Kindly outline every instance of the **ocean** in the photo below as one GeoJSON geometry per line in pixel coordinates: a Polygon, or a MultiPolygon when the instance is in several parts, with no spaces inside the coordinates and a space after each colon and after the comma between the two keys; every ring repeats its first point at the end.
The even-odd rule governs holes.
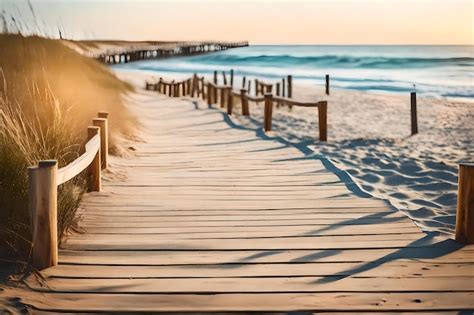
{"type": "Polygon", "coordinates": [[[336,88],[384,93],[406,93],[417,90],[418,95],[474,101],[474,46],[330,46],[308,45],[252,45],[247,47],[202,55],[175,57],[166,59],[148,60],[112,66],[126,69],[150,72],[172,78],[181,78],[196,73],[210,78],[214,70],[224,71],[234,68],[237,83],[243,75],[249,78],[259,78],[269,81],[276,81],[291,73],[295,84],[325,85],[325,74],[330,74],[332,88],[336,88]]]}

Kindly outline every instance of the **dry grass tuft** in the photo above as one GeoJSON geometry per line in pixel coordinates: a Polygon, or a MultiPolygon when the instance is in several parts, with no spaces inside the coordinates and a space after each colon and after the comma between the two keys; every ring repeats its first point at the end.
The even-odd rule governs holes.
{"type": "MultiPolygon", "coordinates": [[[[113,134],[119,132],[128,133],[133,119],[125,108],[123,101],[123,95],[132,90],[131,86],[119,80],[104,66],[69,49],[59,41],[36,37],[24,37],[20,35],[0,34],[0,113],[0,247],[7,248],[23,257],[29,250],[30,228],[27,201],[27,167],[43,159],[57,159],[60,167],[74,160],[81,152],[86,135],[86,128],[101,109],[110,112],[110,124],[113,144],[113,134]]],[[[83,178],[79,178],[60,187],[59,192],[59,231],[62,236],[76,224],[76,210],[85,187],[83,178]]]]}

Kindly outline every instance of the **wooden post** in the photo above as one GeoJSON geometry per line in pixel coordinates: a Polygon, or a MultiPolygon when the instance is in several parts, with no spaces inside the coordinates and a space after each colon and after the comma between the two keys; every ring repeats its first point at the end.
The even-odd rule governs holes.
{"type": "Polygon", "coordinates": [[[474,244],[474,163],[464,163],[459,165],[458,190],[458,197],[456,219],[456,225],[455,240],[464,244],[474,244]]]}
{"type": "Polygon", "coordinates": [[[273,86],[269,84],[267,85],[265,85],[266,93],[271,93],[272,92],[272,88],[273,86]]]}
{"type": "Polygon", "coordinates": [[[285,78],[282,78],[282,97],[285,97],[285,86],[286,86],[285,82],[285,78]]]}
{"type": "Polygon", "coordinates": [[[213,93],[212,91],[212,87],[210,83],[207,83],[207,98],[208,106],[211,107],[212,103],[212,97],[213,93]]]}
{"type": "Polygon", "coordinates": [[[264,128],[265,132],[270,131],[271,131],[272,125],[272,115],[273,101],[273,97],[271,93],[266,93],[264,96],[264,105],[265,103],[264,112],[264,128]]]}
{"type": "MultiPolygon", "coordinates": [[[[205,100],[207,94],[208,96],[209,92],[208,85],[207,87],[207,91],[205,91],[206,87],[205,83],[204,82],[203,78],[202,77],[199,81],[201,82],[201,91],[202,99],[205,100]]],[[[199,90],[199,84],[198,86],[198,92],[199,90]]]]}
{"type": "Polygon", "coordinates": [[[242,79],[242,88],[244,89],[246,86],[246,79],[245,75],[242,79]]]}
{"type": "Polygon", "coordinates": [[[216,86],[212,86],[213,96],[213,100],[215,104],[217,104],[218,98],[218,91],[216,86]]]}
{"type": "Polygon", "coordinates": [[[411,92],[411,135],[414,135],[418,133],[417,113],[417,105],[416,92],[411,92]]]}
{"type": "Polygon", "coordinates": [[[329,76],[330,75],[326,74],[326,95],[330,95],[330,85],[329,76]]]}
{"type": "Polygon", "coordinates": [[[93,120],[93,126],[100,127],[101,143],[101,165],[102,169],[106,169],[108,166],[108,119],[104,118],[96,118],[94,119],[93,120]]]}
{"type": "Polygon", "coordinates": [[[223,108],[225,107],[226,97],[226,92],[227,88],[221,88],[220,91],[221,92],[220,95],[220,107],[223,108]]]}
{"type": "Polygon", "coordinates": [[[57,265],[58,261],[58,242],[57,219],[57,172],[58,168],[56,160],[45,160],[39,162],[38,167],[30,168],[30,180],[35,181],[29,185],[33,190],[29,192],[30,202],[30,207],[34,207],[33,232],[32,264],[40,270],[57,265]]]}
{"type": "Polygon", "coordinates": [[[175,83],[174,86],[174,97],[179,97],[180,95],[180,83],[175,83]]]}
{"type": "Polygon", "coordinates": [[[288,85],[287,88],[288,94],[288,98],[292,98],[293,94],[292,93],[292,75],[288,75],[287,77],[287,81],[288,85]]]}
{"type": "Polygon", "coordinates": [[[226,85],[227,85],[227,80],[225,71],[222,71],[223,80],[223,84],[226,85]]]}
{"type": "Polygon", "coordinates": [[[233,87],[234,77],[234,71],[232,68],[230,71],[230,86],[233,87]]]}
{"type": "MultiPolygon", "coordinates": [[[[280,96],[280,83],[276,83],[276,95],[279,96],[280,96]]],[[[280,103],[278,101],[276,105],[278,107],[280,107],[280,103]]]]}
{"type": "MultiPolygon", "coordinates": [[[[192,78],[192,83],[190,93],[191,97],[194,97],[196,94],[196,92],[199,93],[197,87],[196,89],[197,85],[197,76],[195,72],[192,78]]],[[[199,94],[196,95],[199,96],[199,94]]]]}
{"type": "Polygon", "coordinates": [[[98,116],[99,118],[103,118],[108,119],[109,115],[109,113],[105,111],[100,111],[99,113],[98,111],[98,116]]]}
{"type": "Polygon", "coordinates": [[[318,111],[319,131],[319,140],[322,141],[327,141],[327,101],[321,101],[320,103],[319,101],[318,111]]]}
{"type": "Polygon", "coordinates": [[[258,96],[259,88],[259,83],[258,79],[255,79],[255,96],[258,96]]]}
{"type": "MultiPolygon", "coordinates": [[[[249,113],[248,100],[246,96],[246,92],[248,92],[244,89],[242,89],[240,90],[241,94],[241,99],[242,115],[247,116],[249,116],[249,113]]],[[[250,84],[250,81],[249,82],[250,84]]]]}
{"type": "Polygon", "coordinates": [[[227,92],[227,113],[228,115],[232,115],[233,107],[233,96],[232,89],[233,88],[230,87],[226,88],[227,92]]]}
{"type": "Polygon", "coordinates": [[[218,71],[214,71],[214,76],[213,80],[214,84],[217,84],[218,83],[217,72],[218,71]]]}
{"type": "MultiPolygon", "coordinates": [[[[92,162],[89,167],[88,173],[88,191],[101,191],[101,160],[100,149],[99,149],[92,162]]],[[[100,127],[89,126],[87,130],[88,135],[87,136],[88,141],[92,139],[96,135],[100,134],[100,127]]]]}

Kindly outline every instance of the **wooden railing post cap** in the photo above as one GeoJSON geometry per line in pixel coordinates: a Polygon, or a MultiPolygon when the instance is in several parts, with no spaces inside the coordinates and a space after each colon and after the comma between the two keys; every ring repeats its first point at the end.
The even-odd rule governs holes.
{"type": "Polygon", "coordinates": [[[247,91],[247,89],[243,88],[242,88],[239,90],[243,93],[246,93],[247,91]]]}
{"type": "Polygon", "coordinates": [[[108,119],[109,113],[106,111],[99,111],[98,113],[98,117],[101,118],[103,118],[108,119]]]}
{"type": "Polygon", "coordinates": [[[93,122],[104,122],[108,120],[105,118],[95,118],[94,117],[93,122]]]}
{"type": "Polygon", "coordinates": [[[38,167],[42,168],[53,167],[57,165],[57,160],[52,160],[52,159],[50,160],[42,160],[38,162],[38,167]]]}
{"type": "Polygon", "coordinates": [[[97,133],[97,135],[100,131],[100,127],[98,126],[89,126],[87,127],[88,131],[88,132],[97,133]]]}

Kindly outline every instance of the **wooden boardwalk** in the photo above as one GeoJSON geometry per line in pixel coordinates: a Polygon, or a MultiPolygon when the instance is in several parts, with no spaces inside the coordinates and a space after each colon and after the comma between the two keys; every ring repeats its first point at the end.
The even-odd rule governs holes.
{"type": "Polygon", "coordinates": [[[22,302],[32,306],[33,310],[61,312],[158,311],[166,312],[285,311],[377,312],[448,311],[474,308],[474,246],[463,246],[421,231],[409,218],[380,200],[357,196],[319,159],[309,158],[300,150],[281,141],[267,138],[262,131],[235,126],[221,111],[184,100],[170,99],[151,92],[139,96],[146,142],[136,144],[136,157],[113,160],[112,172],[125,172],[127,178],[105,181],[104,192],[87,195],[83,202],[81,226],[85,233],[72,235],[60,250],[59,265],[40,272],[45,279],[33,276],[26,281],[30,289],[17,292],[22,302]]]}

